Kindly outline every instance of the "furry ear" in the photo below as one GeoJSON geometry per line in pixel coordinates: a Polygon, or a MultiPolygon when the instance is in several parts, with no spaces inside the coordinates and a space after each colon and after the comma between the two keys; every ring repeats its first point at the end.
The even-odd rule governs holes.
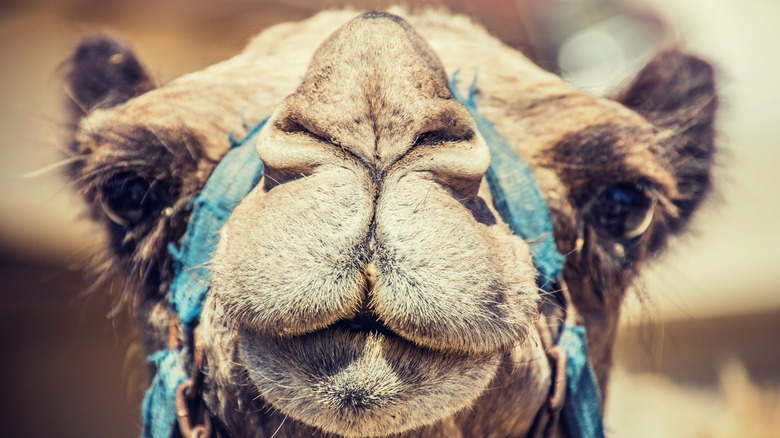
{"type": "Polygon", "coordinates": [[[148,74],[136,58],[132,50],[119,41],[105,35],[95,35],[83,39],[67,62],[68,68],[66,79],[70,94],[69,108],[73,122],[75,123],[93,109],[115,106],[154,88],[148,74]]]}
{"type": "Polygon", "coordinates": [[[675,49],[668,49],[656,55],[638,74],[630,85],[616,97],[617,101],[634,110],[663,131],[661,144],[673,169],[677,181],[679,196],[672,200],[678,209],[678,215],[669,222],[670,231],[674,234],[683,230],[688,221],[710,190],[716,130],[714,126],[718,104],[714,66],[703,60],[675,49]]]}

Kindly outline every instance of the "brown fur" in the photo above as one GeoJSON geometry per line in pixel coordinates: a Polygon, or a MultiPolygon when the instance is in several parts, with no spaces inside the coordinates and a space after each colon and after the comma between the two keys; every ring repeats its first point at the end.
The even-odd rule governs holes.
{"type": "Polygon", "coordinates": [[[228,147],[228,133],[241,137],[247,125],[272,115],[256,141],[267,171],[262,182],[232,213],[212,262],[214,284],[196,334],[208,357],[205,399],[221,436],[382,435],[449,436],[519,436],[526,433],[549,391],[550,372],[535,326],[550,308],[537,291],[527,243],[514,236],[493,209],[484,175],[490,155],[467,110],[451,97],[447,75],[459,68],[462,79],[479,70],[479,108],[532,166],[553,214],[557,247],[567,257],[564,276],[577,311],[587,326],[591,357],[604,393],[622,298],[644,262],[662,249],[669,235],[681,232],[708,190],[716,102],[712,69],[705,62],[672,48],[657,56],[615,100],[596,98],[570,88],[463,17],[434,12],[402,18],[384,13],[335,11],[265,30],[239,56],[150,91],[149,78],[127,48],[106,38],[86,39],[71,60],[70,85],[75,96],[73,150],[87,157],[71,170],[98,220],[108,224],[110,267],[130,274],[131,291],[147,329],[147,346],[151,351],[163,345],[171,267],[166,245],[182,236],[190,203],[228,147]],[[600,225],[604,193],[615,187],[630,187],[647,200],[649,218],[635,234],[621,236],[600,225]],[[129,187],[149,193],[141,219],[112,207],[129,187]]]}

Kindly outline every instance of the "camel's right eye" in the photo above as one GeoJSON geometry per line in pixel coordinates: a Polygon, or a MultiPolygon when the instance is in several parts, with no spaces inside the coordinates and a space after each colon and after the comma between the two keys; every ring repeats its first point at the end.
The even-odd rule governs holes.
{"type": "Polygon", "coordinates": [[[132,227],[159,208],[164,199],[159,190],[155,190],[152,183],[137,175],[130,173],[120,173],[111,178],[104,187],[101,205],[109,218],[116,223],[127,228],[132,227]]]}
{"type": "Polygon", "coordinates": [[[630,183],[621,183],[603,190],[597,197],[590,209],[590,219],[594,224],[614,237],[624,240],[633,239],[643,234],[651,224],[653,216],[652,200],[641,186],[630,183]]]}

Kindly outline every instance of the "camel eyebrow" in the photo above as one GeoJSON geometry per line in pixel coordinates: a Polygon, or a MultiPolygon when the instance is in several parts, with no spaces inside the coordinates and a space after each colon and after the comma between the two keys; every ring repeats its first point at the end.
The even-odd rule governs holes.
{"type": "Polygon", "coordinates": [[[550,154],[542,165],[548,167],[584,175],[584,173],[590,174],[597,170],[601,174],[624,175],[632,170],[625,160],[632,154],[632,150],[625,146],[626,138],[636,133],[631,128],[619,127],[609,124],[596,124],[577,131],[567,133],[550,148],[550,154]]]}
{"type": "Polygon", "coordinates": [[[557,142],[553,144],[546,155],[541,158],[540,166],[556,171],[564,183],[571,187],[571,192],[574,197],[583,199],[601,187],[623,181],[645,181],[651,185],[665,185],[659,179],[662,175],[653,170],[658,167],[648,162],[648,166],[637,167],[636,163],[632,164],[632,159],[638,148],[644,147],[646,140],[640,137],[642,133],[639,128],[620,126],[606,123],[593,125],[583,129],[565,134],[557,142]]]}
{"type": "Polygon", "coordinates": [[[620,138],[619,132],[620,128],[607,124],[599,124],[586,127],[581,130],[568,133],[563,136],[555,145],[552,149],[558,159],[565,163],[590,162],[594,158],[601,160],[619,151],[616,145],[620,138]]]}

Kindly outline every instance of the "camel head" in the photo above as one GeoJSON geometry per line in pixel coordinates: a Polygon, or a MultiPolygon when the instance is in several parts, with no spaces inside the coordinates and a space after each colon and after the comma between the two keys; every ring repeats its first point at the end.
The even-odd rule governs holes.
{"type": "Polygon", "coordinates": [[[138,314],[149,353],[176,348],[189,374],[194,362],[204,378],[198,396],[217,434],[227,436],[407,436],[520,436],[528,432],[549,396],[555,371],[546,355],[565,318],[587,328],[590,360],[604,395],[621,302],[644,262],[659,254],[670,236],[681,232],[709,190],[716,101],[712,68],[706,62],[671,47],[657,55],[622,92],[610,99],[588,96],[546,73],[466,19],[438,12],[407,16],[337,11],[320,14],[304,22],[276,26],[258,36],[237,57],[158,87],[128,47],[108,37],[85,38],[70,59],[69,82],[73,127],[70,149],[78,158],[69,170],[96,221],[105,225],[107,239],[103,271],[126,278],[125,296],[138,314]],[[453,96],[456,87],[464,94],[475,72],[477,109],[531,168],[551,216],[554,244],[566,260],[553,288],[543,287],[533,256],[534,241],[519,237],[496,207],[486,173],[494,156],[470,109],[453,96]],[[195,318],[183,321],[171,292],[177,277],[179,244],[192,225],[199,195],[233,142],[250,145],[251,159],[263,163],[262,175],[233,170],[228,179],[252,182],[213,233],[214,249],[184,272],[209,291],[195,318]]]}

